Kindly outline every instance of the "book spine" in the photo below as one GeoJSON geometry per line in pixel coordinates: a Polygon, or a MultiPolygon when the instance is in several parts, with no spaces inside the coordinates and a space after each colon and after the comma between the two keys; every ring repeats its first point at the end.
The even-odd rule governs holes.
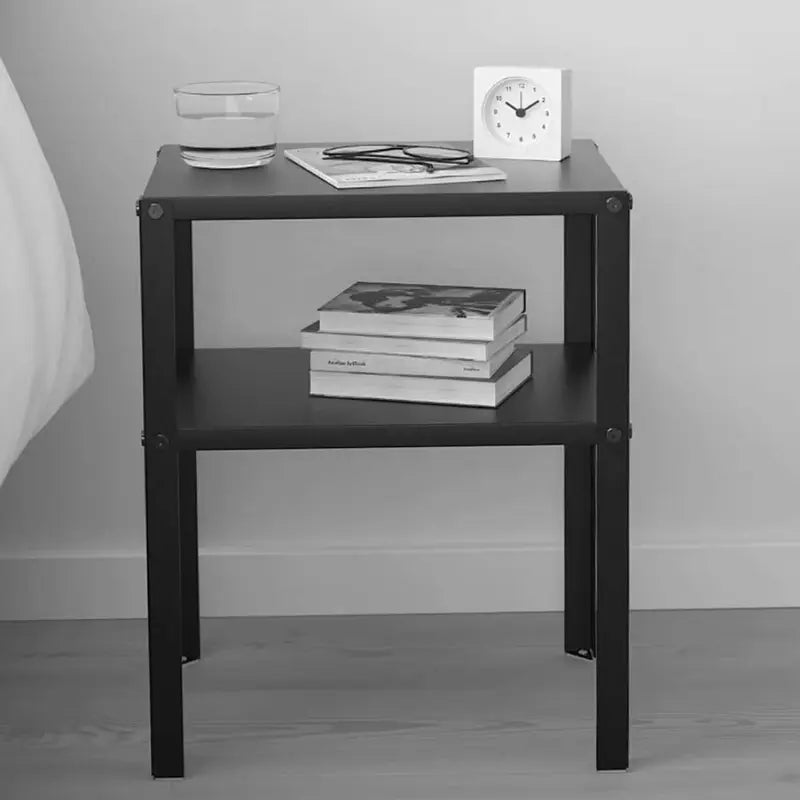
{"type": "Polygon", "coordinates": [[[337,372],[433,376],[463,378],[487,379],[491,376],[493,364],[491,361],[473,361],[454,359],[426,358],[425,357],[314,350],[310,355],[310,369],[315,370],[337,372]]]}
{"type": "Polygon", "coordinates": [[[494,386],[485,382],[476,382],[458,379],[442,379],[405,376],[387,376],[370,374],[338,373],[319,371],[310,371],[310,395],[315,396],[398,401],[489,407],[495,406],[494,386]]]}
{"type": "Polygon", "coordinates": [[[383,336],[409,336],[425,338],[490,341],[494,339],[494,318],[466,319],[440,317],[433,320],[414,315],[388,314],[372,314],[337,311],[321,311],[319,315],[319,328],[322,333],[361,334],[383,336]]]}
{"type": "Polygon", "coordinates": [[[460,342],[456,340],[430,340],[398,337],[386,337],[308,332],[302,332],[301,337],[301,346],[306,349],[315,350],[339,350],[357,353],[377,353],[415,357],[447,358],[478,361],[486,361],[488,356],[488,346],[480,342],[460,342]]]}

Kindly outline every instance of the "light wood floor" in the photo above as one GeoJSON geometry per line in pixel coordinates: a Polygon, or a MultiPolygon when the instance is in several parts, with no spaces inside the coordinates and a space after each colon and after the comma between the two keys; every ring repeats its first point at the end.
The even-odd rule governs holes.
{"type": "Polygon", "coordinates": [[[244,619],[203,621],[204,659],[185,668],[188,778],[182,781],[153,781],[149,778],[145,625],[139,621],[0,623],[0,799],[149,798],[266,798],[280,800],[485,800],[568,798],[729,798],[755,800],[800,797],[800,610],[785,610],[634,613],[632,621],[632,764],[629,773],[595,774],[593,767],[593,665],[561,654],[561,615],[542,614],[244,619]]]}

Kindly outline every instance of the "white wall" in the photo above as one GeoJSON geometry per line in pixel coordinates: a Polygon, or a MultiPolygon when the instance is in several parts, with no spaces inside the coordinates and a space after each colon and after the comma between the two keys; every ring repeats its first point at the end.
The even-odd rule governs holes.
{"type": "MultiPolygon", "coordinates": [[[[504,62],[568,65],[575,71],[575,132],[593,139],[635,198],[632,255],[632,475],[633,605],[640,607],[800,604],[800,513],[796,499],[800,465],[792,446],[800,430],[795,398],[800,387],[795,310],[800,278],[796,241],[800,67],[798,18],[786,2],[558,2],[295,2],[143,0],[4,0],[0,6],[0,52],[23,99],[63,194],[81,258],[98,355],[96,375],[29,447],[0,491],[0,616],[116,616],[144,614],[142,453],[137,229],[134,208],[161,142],[176,140],[170,87],[185,81],[238,77],[272,80],[282,84],[281,136],[285,141],[471,138],[471,76],[474,65],[504,62]]],[[[203,454],[199,462],[204,614],[552,608],[560,606],[561,452],[557,449],[499,449],[203,454]]],[[[196,227],[198,344],[202,345],[292,343],[320,302],[357,277],[523,285],[529,290],[532,339],[555,342],[561,331],[560,220],[410,220],[201,224],[196,227]]]]}

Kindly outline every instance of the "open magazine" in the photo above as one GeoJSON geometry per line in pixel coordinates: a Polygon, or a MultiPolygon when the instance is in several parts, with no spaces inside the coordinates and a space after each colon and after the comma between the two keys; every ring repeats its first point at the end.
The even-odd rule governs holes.
{"type": "Polygon", "coordinates": [[[505,180],[505,172],[478,159],[474,159],[469,165],[450,165],[430,171],[420,164],[379,163],[363,161],[350,161],[326,158],[323,154],[324,147],[288,149],[283,152],[287,158],[338,189],[401,186],[434,185],[438,184],[505,180]]]}

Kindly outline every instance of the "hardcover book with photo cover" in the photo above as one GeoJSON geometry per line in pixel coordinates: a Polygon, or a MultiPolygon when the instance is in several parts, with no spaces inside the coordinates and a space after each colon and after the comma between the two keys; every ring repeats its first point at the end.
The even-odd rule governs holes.
{"type": "Polygon", "coordinates": [[[418,284],[357,282],[327,303],[319,309],[319,328],[322,332],[373,334],[389,336],[411,335],[449,339],[468,339],[491,341],[525,311],[525,291],[519,289],[430,285],[418,284]]]}

